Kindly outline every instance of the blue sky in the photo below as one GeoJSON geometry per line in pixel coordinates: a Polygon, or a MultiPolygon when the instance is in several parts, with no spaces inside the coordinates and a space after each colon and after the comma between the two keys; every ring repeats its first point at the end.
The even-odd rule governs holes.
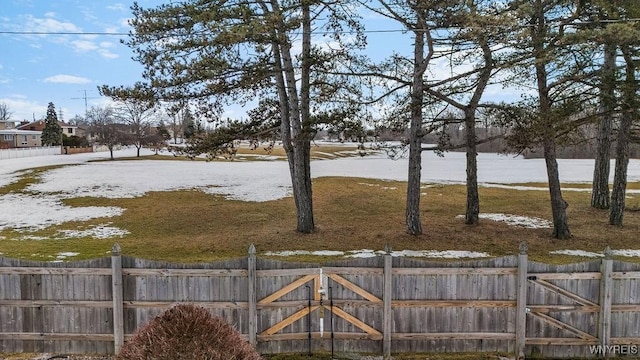
{"type": "MultiPolygon", "coordinates": [[[[131,59],[133,51],[119,41],[126,35],[67,35],[54,33],[126,33],[130,30],[127,21],[131,16],[130,8],[133,0],[3,0],[0,12],[0,47],[2,51],[0,58],[0,103],[6,103],[13,114],[12,119],[17,121],[39,119],[45,116],[47,104],[52,101],[58,110],[62,109],[62,120],[85,114],[85,91],[88,105],[102,106],[108,104],[108,99],[99,97],[97,87],[103,85],[128,85],[141,80],[142,66],[131,59]],[[20,32],[48,33],[46,35],[20,34],[20,32]]],[[[367,53],[378,60],[390,55],[393,49],[412,56],[411,36],[402,32],[382,33],[367,33],[368,43],[367,53]]],[[[366,30],[401,30],[400,24],[370,13],[363,16],[366,30]]],[[[138,0],[142,7],[155,7],[169,0],[138,0]]],[[[242,117],[245,109],[237,107],[228,110],[224,116],[242,117]]],[[[434,70],[449,71],[443,62],[434,70]]],[[[495,93],[502,95],[500,90],[494,89],[495,93]]]]}
{"type": "MultiPolygon", "coordinates": [[[[0,102],[6,103],[13,114],[12,119],[16,121],[38,119],[45,115],[47,104],[52,101],[62,112],[63,119],[68,120],[76,114],[84,115],[85,109],[84,95],[86,90],[88,106],[105,104],[106,99],[100,99],[96,87],[105,84],[116,85],[132,83],[139,79],[143,68],[131,59],[132,51],[120,42],[121,36],[103,35],[31,35],[2,33],[0,37],[0,46],[3,50],[0,59],[0,102]]],[[[51,33],[69,32],[128,33],[127,20],[131,15],[129,2],[70,0],[47,1],[39,0],[3,0],[0,16],[0,32],[38,32],[51,33]]],[[[161,2],[157,0],[141,0],[142,6],[153,6],[161,2]]]]}
{"type": "MultiPolygon", "coordinates": [[[[3,51],[0,57],[0,103],[6,103],[13,114],[12,119],[16,121],[39,119],[45,116],[47,104],[52,101],[58,110],[62,110],[62,120],[69,120],[76,114],[83,115],[85,111],[84,97],[86,92],[88,106],[101,106],[108,103],[107,98],[100,98],[96,87],[103,85],[126,85],[141,80],[142,66],[131,59],[133,53],[127,46],[120,43],[122,35],[64,35],[51,33],[127,33],[129,29],[127,21],[131,16],[130,7],[133,1],[47,0],[3,0],[0,16],[0,47],[3,51]],[[18,34],[15,32],[35,32],[50,33],[46,35],[18,34]]],[[[378,48],[390,54],[389,44],[398,44],[399,37],[409,45],[411,41],[407,34],[370,34],[369,43],[372,49],[378,48]]],[[[367,29],[400,29],[399,25],[372,16],[367,18],[367,29]]],[[[142,7],[154,7],[167,1],[157,0],[138,0],[142,7]]],[[[229,114],[242,115],[244,109],[230,109],[229,114]]]]}

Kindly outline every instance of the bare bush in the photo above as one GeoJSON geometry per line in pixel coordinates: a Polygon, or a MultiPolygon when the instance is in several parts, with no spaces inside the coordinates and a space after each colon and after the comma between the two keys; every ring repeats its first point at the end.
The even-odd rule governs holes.
{"type": "Polygon", "coordinates": [[[137,332],[131,340],[125,344],[117,356],[115,360],[189,360],[193,359],[212,360],[260,360],[261,356],[242,338],[240,333],[223,319],[211,315],[207,309],[190,304],[181,304],[170,309],[155,318],[137,332]]]}

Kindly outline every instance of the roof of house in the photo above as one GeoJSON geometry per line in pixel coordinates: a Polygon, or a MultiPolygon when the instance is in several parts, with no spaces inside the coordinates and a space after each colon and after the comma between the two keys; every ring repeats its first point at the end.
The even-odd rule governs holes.
{"type": "MultiPolygon", "coordinates": [[[[45,120],[40,120],[32,122],[26,124],[22,124],[16,127],[19,129],[23,129],[38,125],[39,126],[43,126],[45,122],[45,120]]],[[[61,121],[57,121],[58,125],[64,128],[77,128],[77,126],[71,124],[65,123],[61,121]]]]}
{"type": "Polygon", "coordinates": [[[0,134],[5,134],[10,135],[8,134],[19,135],[39,135],[43,132],[39,131],[26,130],[16,129],[3,129],[5,130],[0,130],[0,134]]]}

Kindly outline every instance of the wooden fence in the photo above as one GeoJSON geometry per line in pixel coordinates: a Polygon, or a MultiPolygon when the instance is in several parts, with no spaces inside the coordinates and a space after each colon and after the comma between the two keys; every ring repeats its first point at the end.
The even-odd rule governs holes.
{"type": "Polygon", "coordinates": [[[392,257],[388,254],[374,258],[315,264],[298,264],[257,258],[253,246],[247,258],[204,264],[179,264],[151,261],[121,256],[116,245],[110,258],[63,263],[40,263],[0,257],[0,352],[107,353],[114,353],[141,326],[173,304],[186,302],[195,303],[228,320],[262,353],[303,351],[367,352],[388,355],[398,352],[509,352],[520,358],[533,354],[556,357],[598,357],[598,351],[635,352],[640,341],[640,265],[605,258],[596,261],[566,265],[550,265],[528,261],[525,247],[519,255],[493,259],[455,263],[392,257]]]}

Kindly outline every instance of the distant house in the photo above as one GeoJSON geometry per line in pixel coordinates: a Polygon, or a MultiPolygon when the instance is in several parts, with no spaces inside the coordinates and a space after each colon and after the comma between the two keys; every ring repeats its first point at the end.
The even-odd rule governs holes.
{"type": "MultiPolygon", "coordinates": [[[[46,124],[45,120],[40,120],[32,122],[23,122],[16,128],[21,130],[40,131],[40,132],[44,129],[46,124]]],[[[64,135],[71,136],[77,135],[78,126],[65,123],[61,121],[57,121],[58,124],[62,129],[64,135]]]]}
{"type": "Polygon", "coordinates": [[[15,123],[11,121],[0,121],[0,148],[15,148],[38,147],[42,146],[41,141],[41,131],[20,129],[15,127],[15,123]]]}
{"type": "Polygon", "coordinates": [[[7,120],[2,120],[4,121],[0,121],[0,130],[4,130],[15,129],[15,122],[7,120]]]}
{"type": "Polygon", "coordinates": [[[81,125],[76,128],[76,135],[80,137],[84,137],[88,142],[89,144],[93,144],[96,140],[98,137],[97,135],[90,126],[86,125],[81,125]]]}

